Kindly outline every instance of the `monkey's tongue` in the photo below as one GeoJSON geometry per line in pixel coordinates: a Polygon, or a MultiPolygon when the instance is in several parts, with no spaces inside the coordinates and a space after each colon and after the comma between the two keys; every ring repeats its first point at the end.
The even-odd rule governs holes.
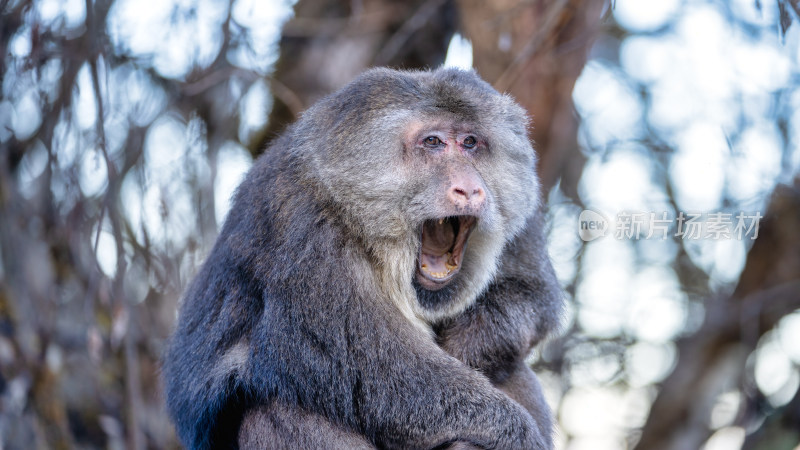
{"type": "Polygon", "coordinates": [[[423,252],[421,255],[421,268],[431,274],[438,278],[442,278],[449,274],[454,269],[458,266],[449,262],[451,255],[449,252],[444,255],[440,256],[431,255],[423,252]]]}

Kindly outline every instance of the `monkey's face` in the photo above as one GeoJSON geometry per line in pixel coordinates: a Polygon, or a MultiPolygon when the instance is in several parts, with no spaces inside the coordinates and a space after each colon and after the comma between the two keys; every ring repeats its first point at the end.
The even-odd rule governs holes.
{"type": "Polygon", "coordinates": [[[477,161],[488,151],[486,139],[478,134],[475,126],[464,124],[444,123],[436,127],[420,124],[415,127],[404,147],[406,158],[415,169],[416,177],[424,173],[427,180],[418,196],[428,198],[427,207],[423,208],[419,230],[419,241],[415,276],[418,284],[429,291],[437,291],[453,282],[460,271],[470,235],[482,216],[495,214],[487,196],[487,187],[476,166],[477,161]]]}
{"type": "Polygon", "coordinates": [[[307,147],[331,209],[368,250],[385,287],[393,298],[414,296],[409,302],[415,314],[431,322],[462,310],[484,290],[494,275],[504,245],[517,233],[536,208],[539,194],[534,152],[527,135],[527,119],[523,109],[469,72],[449,71],[407,73],[379,70],[367,73],[308,115],[309,122],[328,129],[323,146],[307,147]]]}
{"type": "Polygon", "coordinates": [[[535,206],[538,190],[534,169],[535,159],[531,146],[511,132],[512,127],[489,126],[473,119],[446,114],[410,120],[406,130],[403,164],[406,178],[405,188],[410,200],[404,208],[418,239],[413,279],[419,308],[425,317],[433,319],[451,314],[474,300],[491,280],[504,244],[514,236],[535,206]]]}

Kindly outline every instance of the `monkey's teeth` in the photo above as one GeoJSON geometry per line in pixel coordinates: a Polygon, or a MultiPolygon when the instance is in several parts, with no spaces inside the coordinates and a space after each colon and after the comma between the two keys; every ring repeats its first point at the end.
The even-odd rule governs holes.
{"type": "Polygon", "coordinates": [[[454,270],[457,266],[456,264],[452,264],[449,262],[452,256],[452,252],[447,252],[444,256],[445,261],[445,266],[447,270],[448,273],[454,270]]]}
{"type": "Polygon", "coordinates": [[[444,218],[440,218],[438,222],[439,225],[442,225],[444,221],[444,218]]]}
{"type": "Polygon", "coordinates": [[[437,272],[433,272],[428,265],[424,263],[420,266],[426,273],[435,278],[439,278],[440,279],[445,278],[453,272],[458,266],[455,264],[451,264],[449,261],[452,255],[451,251],[447,253],[441,257],[445,259],[444,268],[445,270],[437,272]]]}
{"type": "Polygon", "coordinates": [[[443,278],[447,276],[450,272],[450,270],[449,270],[442,272],[433,272],[428,269],[427,265],[422,265],[421,267],[429,274],[434,277],[437,278],[443,278]]]}

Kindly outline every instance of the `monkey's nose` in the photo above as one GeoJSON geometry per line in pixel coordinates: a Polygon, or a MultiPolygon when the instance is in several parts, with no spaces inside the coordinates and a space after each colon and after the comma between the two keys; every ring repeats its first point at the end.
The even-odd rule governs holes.
{"type": "Polygon", "coordinates": [[[479,185],[471,183],[459,183],[452,186],[448,192],[448,198],[456,209],[465,213],[477,213],[481,208],[485,200],[485,190],[479,185]]]}

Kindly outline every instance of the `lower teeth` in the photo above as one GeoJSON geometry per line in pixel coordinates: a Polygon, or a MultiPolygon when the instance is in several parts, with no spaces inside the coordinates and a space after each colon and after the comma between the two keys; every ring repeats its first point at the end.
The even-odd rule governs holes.
{"type": "Polygon", "coordinates": [[[438,278],[443,278],[450,274],[457,266],[447,264],[446,267],[446,271],[444,272],[432,272],[428,270],[427,265],[423,265],[422,267],[425,271],[426,272],[432,276],[438,278]]]}
{"type": "MultiPolygon", "coordinates": [[[[442,272],[434,272],[430,271],[427,264],[422,264],[421,267],[427,273],[436,278],[444,278],[459,266],[452,264],[448,263],[450,262],[445,262],[445,267],[446,271],[442,272]]],[[[442,256],[445,260],[445,261],[449,261],[451,257],[451,252],[447,252],[446,254],[442,256]]]]}

